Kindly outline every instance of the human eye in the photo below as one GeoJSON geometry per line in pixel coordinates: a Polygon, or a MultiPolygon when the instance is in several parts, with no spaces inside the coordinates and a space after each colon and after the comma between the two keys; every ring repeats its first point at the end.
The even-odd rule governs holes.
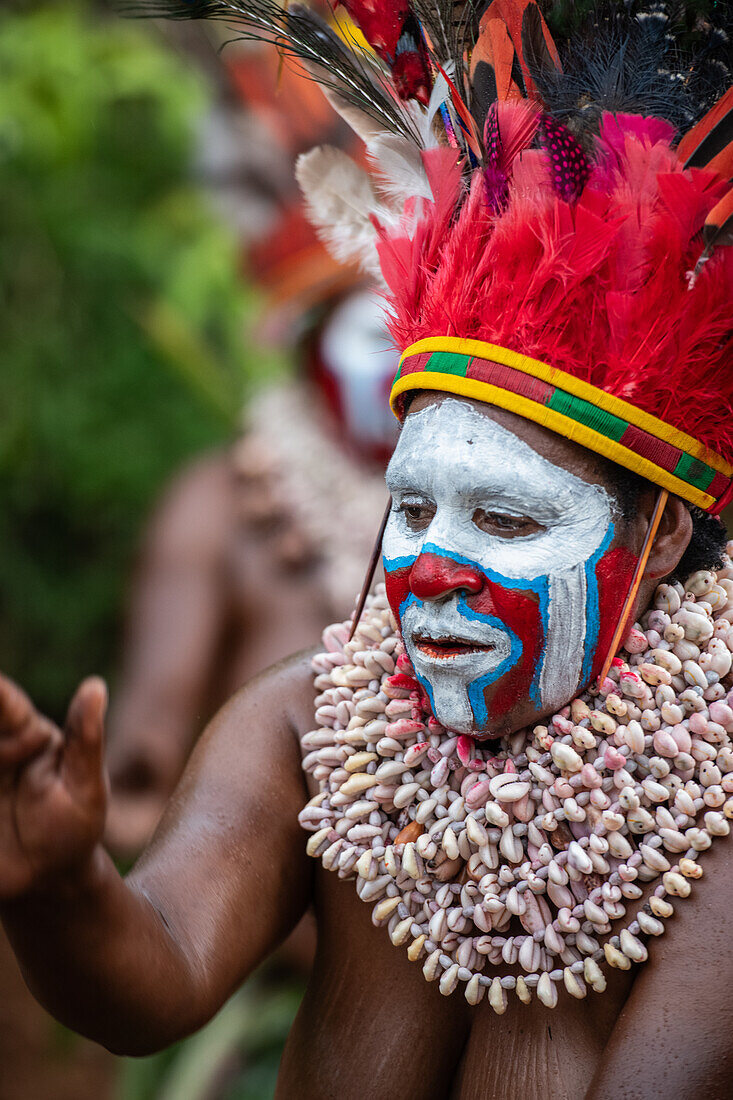
{"type": "Polygon", "coordinates": [[[486,533],[507,539],[532,536],[547,529],[529,516],[519,515],[479,508],[473,514],[472,521],[477,528],[486,533]]]}
{"type": "Polygon", "coordinates": [[[436,513],[436,507],[434,503],[424,498],[406,498],[397,504],[397,511],[402,515],[407,526],[412,531],[424,531],[429,527],[436,513]]]}

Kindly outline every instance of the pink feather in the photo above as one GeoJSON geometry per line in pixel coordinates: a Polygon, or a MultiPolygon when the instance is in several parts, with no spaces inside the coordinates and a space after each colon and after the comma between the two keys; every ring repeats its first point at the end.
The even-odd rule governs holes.
{"type": "Polygon", "coordinates": [[[492,130],[492,122],[495,126],[496,134],[491,161],[507,178],[511,175],[516,157],[531,144],[538,127],[539,117],[539,106],[533,101],[522,99],[496,101],[492,106],[486,119],[486,131],[492,130]]]}

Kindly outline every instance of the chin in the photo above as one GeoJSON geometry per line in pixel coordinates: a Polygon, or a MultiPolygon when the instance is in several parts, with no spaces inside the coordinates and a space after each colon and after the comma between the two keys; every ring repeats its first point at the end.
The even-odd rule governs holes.
{"type": "Polygon", "coordinates": [[[498,740],[507,735],[511,731],[496,729],[476,729],[469,735],[477,742],[485,742],[498,740]]]}
{"type": "Polygon", "coordinates": [[[515,708],[508,712],[494,716],[490,715],[488,720],[478,721],[474,714],[457,716],[453,708],[435,707],[434,715],[444,728],[452,734],[468,736],[478,742],[484,742],[506,738],[526,727],[531,726],[541,719],[534,713],[527,713],[525,707],[515,708]]]}
{"type": "Polygon", "coordinates": [[[468,736],[477,741],[484,741],[493,740],[510,734],[518,728],[517,724],[512,724],[506,716],[484,722],[479,722],[474,715],[465,715],[457,716],[453,708],[434,707],[435,717],[446,730],[452,734],[468,736]]]}
{"type": "Polygon", "coordinates": [[[450,720],[452,716],[445,714],[437,713],[435,716],[445,730],[454,735],[464,735],[477,740],[483,740],[489,738],[494,735],[478,728],[476,724],[470,720],[450,720]]]}
{"type": "Polygon", "coordinates": [[[515,722],[513,723],[507,719],[498,719],[487,725],[482,725],[481,727],[474,725],[471,730],[465,730],[466,734],[470,736],[478,742],[483,742],[501,739],[507,737],[521,729],[523,724],[515,722]]]}

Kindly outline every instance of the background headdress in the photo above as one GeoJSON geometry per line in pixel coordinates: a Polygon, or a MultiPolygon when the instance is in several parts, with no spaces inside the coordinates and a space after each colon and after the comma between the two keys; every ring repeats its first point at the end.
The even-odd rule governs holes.
{"type": "Polygon", "coordinates": [[[345,0],[344,5],[373,49],[340,39],[316,14],[298,5],[283,9],[270,0],[161,0],[141,6],[154,15],[221,18],[305,63],[367,147],[370,173],[339,150],[322,147],[300,159],[299,176],[315,225],[340,258],[357,259],[371,272],[381,269],[392,313],[391,332],[403,356],[390,401],[399,417],[408,391],[429,388],[469,396],[512,410],[578,442],[707,511],[717,513],[733,496],[733,249],[733,237],[733,90],[723,91],[731,78],[714,51],[728,54],[724,32],[699,21],[693,29],[698,48],[686,57],[670,38],[671,20],[662,4],[640,12],[634,4],[600,6],[589,16],[590,37],[577,33],[557,46],[535,0],[494,0],[489,5],[438,0],[345,0]]]}

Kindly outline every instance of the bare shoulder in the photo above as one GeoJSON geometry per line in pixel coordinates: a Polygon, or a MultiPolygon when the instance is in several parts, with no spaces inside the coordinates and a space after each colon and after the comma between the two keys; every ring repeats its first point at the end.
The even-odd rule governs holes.
{"type": "Polygon", "coordinates": [[[733,839],[716,839],[710,851],[703,851],[699,866],[704,869],[701,880],[690,882],[692,894],[685,902],[672,897],[675,912],[663,936],[650,945],[650,958],[636,978],[587,1095],[595,1100],[613,1100],[629,1094],[629,1066],[634,1066],[634,1095],[667,1100],[691,1100],[730,1095],[730,1076],[733,1065],[733,1045],[728,1027],[723,1025],[733,1011],[733,953],[730,947],[730,914],[733,907],[733,839]]]}
{"type": "Polygon", "coordinates": [[[204,799],[208,805],[237,802],[244,810],[247,797],[257,798],[261,794],[268,798],[276,797],[280,804],[297,813],[308,797],[301,767],[300,736],[312,727],[314,691],[310,666],[311,652],[303,652],[280,661],[255,677],[229,700],[211,721],[195,747],[166,818],[192,801],[200,803],[204,799]]]}

